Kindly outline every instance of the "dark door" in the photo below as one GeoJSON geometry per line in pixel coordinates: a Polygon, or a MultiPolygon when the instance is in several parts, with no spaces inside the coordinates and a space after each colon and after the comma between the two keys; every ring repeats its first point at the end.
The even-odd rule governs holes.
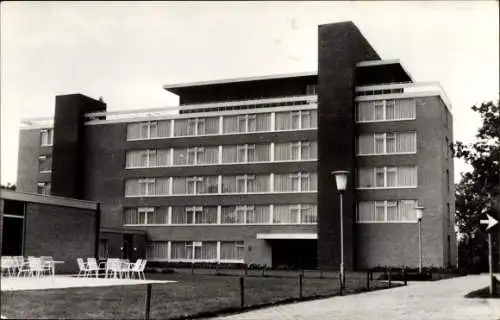
{"type": "Polygon", "coordinates": [[[273,268],[281,268],[304,269],[312,269],[316,268],[317,260],[317,240],[304,240],[274,240],[270,241],[272,249],[272,262],[273,268]]]}
{"type": "Polygon", "coordinates": [[[124,259],[128,259],[130,260],[134,258],[133,255],[133,235],[131,234],[124,234],[123,237],[123,245],[122,258],[124,259]]]}
{"type": "Polygon", "coordinates": [[[3,219],[2,249],[1,256],[23,256],[23,239],[24,219],[21,217],[12,217],[4,216],[3,219]]]}

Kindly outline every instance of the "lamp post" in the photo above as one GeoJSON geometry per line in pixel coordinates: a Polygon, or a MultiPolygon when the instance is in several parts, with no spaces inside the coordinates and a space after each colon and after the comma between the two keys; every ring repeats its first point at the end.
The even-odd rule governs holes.
{"type": "Polygon", "coordinates": [[[419,273],[422,273],[422,245],[421,226],[423,216],[423,212],[424,208],[423,206],[418,206],[418,204],[415,208],[418,222],[418,232],[419,252],[419,273]]]}
{"type": "Polygon", "coordinates": [[[341,254],[340,272],[341,284],[341,288],[345,287],[344,261],[344,254],[343,219],[343,192],[345,191],[347,183],[347,178],[350,171],[334,171],[330,173],[335,177],[337,189],[339,193],[340,201],[340,232],[341,254]]]}

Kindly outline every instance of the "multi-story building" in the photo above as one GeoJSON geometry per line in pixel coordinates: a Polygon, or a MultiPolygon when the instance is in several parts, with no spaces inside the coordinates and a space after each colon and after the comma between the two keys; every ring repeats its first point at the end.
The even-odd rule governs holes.
{"type": "Polygon", "coordinates": [[[21,130],[17,187],[22,191],[47,193],[101,202],[101,247],[115,255],[132,256],[145,253],[148,259],[156,261],[238,263],[268,265],[337,268],[340,261],[339,198],[331,171],[348,169],[351,173],[344,195],[344,257],[347,270],[380,266],[417,266],[419,258],[416,205],[425,206],[422,224],[423,266],[456,265],[454,218],[453,160],[449,146],[453,140],[451,105],[437,83],[415,83],[398,60],[382,60],[354,25],[348,22],[319,26],[318,72],[167,85],[163,88],[179,96],[180,107],[107,113],[105,103],[80,95],[56,96],[55,118],[45,126],[36,118],[21,130]]]}

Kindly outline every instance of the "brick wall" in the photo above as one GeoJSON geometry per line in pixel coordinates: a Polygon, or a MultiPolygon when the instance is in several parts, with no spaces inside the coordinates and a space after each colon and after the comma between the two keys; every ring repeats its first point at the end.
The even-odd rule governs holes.
{"type": "Polygon", "coordinates": [[[93,211],[75,208],[32,203],[26,203],[24,256],[51,256],[56,260],[66,261],[65,263],[56,266],[56,272],[69,273],[78,272],[78,267],[76,262],[76,258],[81,257],[81,258],[94,257],[95,251],[95,216],[93,211]]]}

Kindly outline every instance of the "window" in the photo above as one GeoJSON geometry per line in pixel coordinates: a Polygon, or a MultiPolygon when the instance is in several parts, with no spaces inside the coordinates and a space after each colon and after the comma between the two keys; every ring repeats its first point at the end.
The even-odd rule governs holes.
{"type": "Polygon", "coordinates": [[[364,201],[358,202],[358,210],[357,221],[360,222],[417,222],[415,208],[417,203],[416,200],[381,200],[379,201],[364,201]]]}
{"type": "Polygon", "coordinates": [[[127,129],[127,140],[143,140],[159,138],[163,138],[170,137],[171,127],[171,120],[162,120],[160,121],[152,121],[132,123],[128,124],[127,129]]]}
{"type": "Polygon", "coordinates": [[[162,196],[169,195],[169,178],[145,178],[141,179],[130,179],[126,180],[125,187],[125,197],[136,196],[162,196]]]}
{"type": "Polygon", "coordinates": [[[51,193],[51,183],[49,182],[40,182],[38,183],[37,184],[37,193],[39,194],[46,195],[50,195],[51,193]]]}
{"type": "Polygon", "coordinates": [[[317,191],[317,173],[313,172],[309,173],[300,172],[298,173],[292,173],[274,174],[274,191],[281,192],[298,192],[317,191]]]}
{"type": "Polygon", "coordinates": [[[275,143],[275,160],[278,161],[301,160],[306,160],[317,159],[317,141],[298,141],[300,142],[295,142],[275,143]]]}
{"type": "Polygon", "coordinates": [[[170,149],[165,150],[130,150],[126,152],[126,168],[140,168],[159,167],[170,166],[170,149]]]}
{"type": "Polygon", "coordinates": [[[44,155],[39,157],[39,171],[44,173],[51,172],[52,164],[52,156],[50,155],[44,155]]]}
{"type": "Polygon", "coordinates": [[[317,128],[317,110],[300,110],[302,111],[297,111],[277,112],[275,115],[275,130],[287,130],[302,129],[317,128]]]}
{"type": "Polygon", "coordinates": [[[192,207],[172,207],[172,224],[217,224],[217,206],[208,206],[204,207],[200,206],[192,207]]]}
{"type": "Polygon", "coordinates": [[[217,260],[217,241],[208,241],[204,242],[198,241],[172,241],[171,250],[172,260],[178,260],[201,261],[212,261],[217,260]]]}
{"type": "Polygon", "coordinates": [[[357,154],[360,155],[387,154],[408,153],[416,153],[416,132],[393,132],[391,133],[382,133],[362,134],[358,136],[357,143],[357,154]]]}
{"type": "Polygon", "coordinates": [[[154,242],[151,242],[146,244],[146,259],[151,260],[167,260],[168,258],[168,241],[158,241],[154,242]]]}
{"type": "Polygon", "coordinates": [[[52,146],[53,144],[53,133],[54,133],[53,129],[42,129],[40,132],[40,145],[43,146],[52,146]]]}
{"type": "Polygon", "coordinates": [[[193,177],[173,177],[173,194],[201,194],[218,193],[218,176],[197,176],[193,177]]]}
{"type": "Polygon", "coordinates": [[[222,193],[248,193],[269,192],[269,175],[249,175],[227,176],[222,176],[222,193]]]}
{"type": "Polygon", "coordinates": [[[221,224],[269,224],[270,220],[270,213],[269,206],[265,205],[259,205],[255,206],[251,205],[241,205],[237,206],[221,206],[221,224]]]}
{"type": "Polygon", "coordinates": [[[221,241],[220,244],[220,260],[231,261],[242,261],[244,257],[244,242],[242,241],[221,241]]]}
{"type": "Polygon", "coordinates": [[[174,136],[194,136],[215,134],[219,134],[219,117],[211,117],[207,118],[202,118],[180,119],[176,119],[174,122],[174,136]]]}
{"type": "Polygon", "coordinates": [[[231,163],[260,162],[270,161],[270,149],[269,144],[243,144],[241,145],[224,145],[222,149],[222,159],[223,163],[231,163]]]}
{"type": "Polygon", "coordinates": [[[386,100],[364,101],[358,102],[356,106],[356,122],[388,121],[399,120],[411,120],[416,118],[416,99],[397,99],[395,100],[386,100]]]}
{"type": "Polygon", "coordinates": [[[211,146],[207,147],[196,147],[184,149],[174,149],[174,165],[190,165],[213,164],[218,163],[219,152],[217,146],[211,146]]]}
{"type": "Polygon", "coordinates": [[[362,167],[358,169],[358,181],[357,188],[383,188],[406,187],[417,187],[417,167],[413,166],[399,166],[397,167],[362,167]]]}
{"type": "Polygon", "coordinates": [[[317,223],[317,208],[315,204],[294,204],[290,205],[274,205],[273,223],[278,224],[296,224],[300,223],[302,224],[317,223]]]}
{"type": "Polygon", "coordinates": [[[223,116],[223,133],[227,134],[230,133],[244,133],[253,132],[270,131],[271,127],[270,125],[271,119],[270,113],[260,113],[256,114],[247,114],[232,116],[223,116]]]}
{"type": "Polygon", "coordinates": [[[151,207],[142,207],[138,208],[125,208],[123,218],[123,225],[138,225],[159,224],[163,225],[168,224],[168,207],[159,207],[155,208],[151,207]]]}

